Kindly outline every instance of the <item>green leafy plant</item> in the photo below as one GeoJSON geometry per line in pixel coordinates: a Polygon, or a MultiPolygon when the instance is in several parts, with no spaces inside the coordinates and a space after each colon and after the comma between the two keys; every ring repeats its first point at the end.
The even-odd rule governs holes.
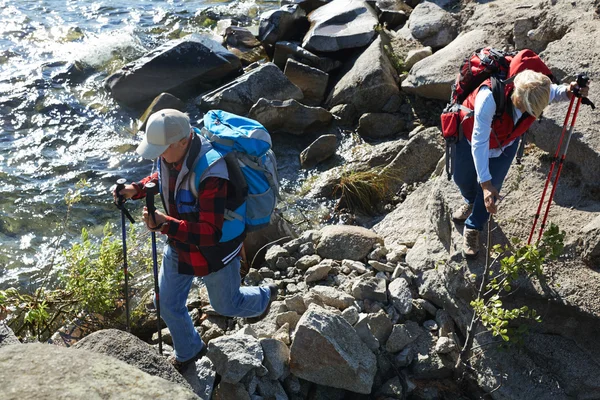
{"type": "Polygon", "coordinates": [[[520,240],[513,240],[511,245],[497,245],[492,248],[493,259],[486,267],[482,277],[471,273],[470,279],[481,279],[477,296],[470,304],[473,308],[473,317],[467,331],[467,337],[457,363],[457,368],[465,365],[472,346],[474,326],[479,323],[495,337],[499,337],[501,343],[521,343],[524,335],[528,330],[528,325],[523,322],[527,320],[542,322],[542,318],[537,311],[526,305],[513,308],[506,308],[504,300],[518,291],[522,285],[544,276],[543,267],[546,263],[557,258],[563,252],[565,231],[560,231],[556,224],[551,224],[544,234],[540,242],[529,245],[523,245],[520,240]]]}
{"type": "MultiPolygon", "coordinates": [[[[92,237],[86,228],[82,229],[81,239],[66,249],[58,245],[64,239],[69,220],[71,207],[81,200],[81,190],[90,185],[81,180],[73,189],[69,189],[64,198],[67,209],[65,216],[59,228],[59,235],[54,243],[56,250],[45,269],[41,285],[32,293],[24,293],[12,287],[0,292],[0,319],[5,318],[15,333],[25,339],[46,340],[59,328],[69,321],[84,319],[92,323],[87,325],[91,330],[104,326],[120,326],[123,322],[122,307],[125,295],[123,291],[124,275],[122,267],[122,243],[120,237],[115,237],[113,232],[117,230],[113,224],[108,223],[104,226],[102,238],[92,237]],[[59,267],[61,271],[57,282],[52,283],[50,278],[55,267],[59,267]]],[[[132,223],[127,239],[129,274],[133,277],[132,271],[149,271],[151,264],[149,237],[146,230],[132,223]]],[[[134,293],[135,287],[130,287],[134,293]]]]}

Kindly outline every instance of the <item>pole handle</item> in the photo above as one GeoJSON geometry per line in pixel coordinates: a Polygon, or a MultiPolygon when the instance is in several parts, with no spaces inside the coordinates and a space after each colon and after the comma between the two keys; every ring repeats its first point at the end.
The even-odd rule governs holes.
{"type": "Polygon", "coordinates": [[[573,88],[573,92],[576,97],[583,97],[582,98],[582,103],[585,105],[589,105],[594,111],[595,107],[595,106],[593,102],[586,97],[581,96],[580,91],[580,89],[585,87],[588,86],[589,80],[587,73],[579,73],[576,79],[577,83],[577,87],[573,88]]]}
{"type": "Polygon", "coordinates": [[[146,206],[155,226],[156,224],[155,215],[156,209],[154,200],[154,196],[158,193],[158,189],[156,183],[150,182],[145,185],[146,195],[146,206]]]}
{"type": "Polygon", "coordinates": [[[126,179],[122,178],[117,180],[115,192],[117,196],[117,201],[113,202],[117,208],[123,212],[123,213],[128,219],[132,224],[136,222],[129,212],[124,206],[126,199],[119,193],[125,187],[126,179]]]}

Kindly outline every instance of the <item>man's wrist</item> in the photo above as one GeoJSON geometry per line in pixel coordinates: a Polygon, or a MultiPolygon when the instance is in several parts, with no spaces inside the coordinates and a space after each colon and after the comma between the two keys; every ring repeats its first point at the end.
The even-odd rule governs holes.
{"type": "Polygon", "coordinates": [[[481,182],[480,185],[482,188],[483,189],[489,189],[494,186],[491,184],[491,180],[487,180],[489,181],[481,182]]]}

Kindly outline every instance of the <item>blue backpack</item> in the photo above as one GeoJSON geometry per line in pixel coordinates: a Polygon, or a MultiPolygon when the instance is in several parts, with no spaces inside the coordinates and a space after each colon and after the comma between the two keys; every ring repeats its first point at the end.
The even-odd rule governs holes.
{"type": "MultiPolygon", "coordinates": [[[[279,194],[279,183],[275,155],[271,149],[272,143],[268,131],[257,121],[220,110],[211,110],[205,114],[200,134],[210,141],[215,151],[210,162],[215,162],[214,158],[224,158],[227,162],[230,179],[235,186],[247,185],[247,194],[242,205],[233,210],[227,209],[225,215],[226,220],[238,224],[244,221],[246,232],[256,231],[269,225],[279,194]]],[[[222,241],[226,241],[228,236],[235,236],[237,232],[229,235],[225,226],[222,241]]],[[[196,173],[194,187],[198,187],[202,173],[196,173]]]]}

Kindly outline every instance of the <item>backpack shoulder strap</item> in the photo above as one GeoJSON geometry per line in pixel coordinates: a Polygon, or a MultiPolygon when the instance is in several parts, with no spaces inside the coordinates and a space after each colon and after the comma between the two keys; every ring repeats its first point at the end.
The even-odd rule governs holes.
{"type": "Polygon", "coordinates": [[[515,77],[504,80],[495,77],[491,77],[491,89],[494,100],[496,104],[496,110],[494,115],[494,119],[500,118],[506,110],[507,106],[507,97],[505,93],[505,88],[507,84],[512,83],[515,77]]]}

